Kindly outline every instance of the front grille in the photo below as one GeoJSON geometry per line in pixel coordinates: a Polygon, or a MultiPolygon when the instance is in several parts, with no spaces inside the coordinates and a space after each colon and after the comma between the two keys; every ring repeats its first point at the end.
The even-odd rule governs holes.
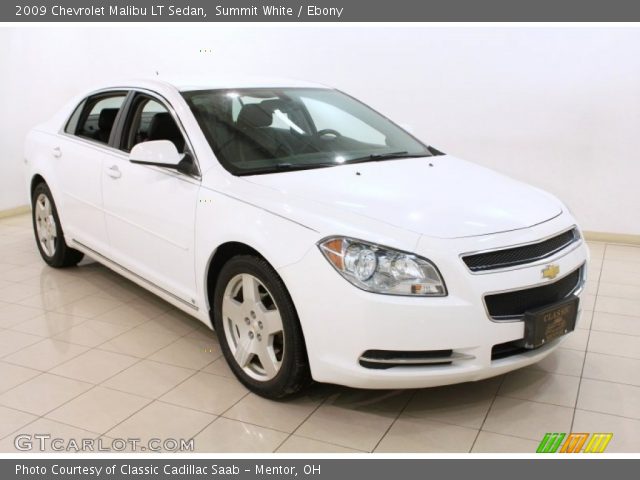
{"type": "Polygon", "coordinates": [[[463,257],[463,261],[472,272],[479,272],[516,266],[529,263],[549,257],[553,255],[579,239],[579,234],[576,228],[570,230],[543,241],[522,246],[469,255],[463,257]]]}
{"type": "Polygon", "coordinates": [[[510,319],[522,317],[526,311],[552,304],[565,298],[580,287],[582,279],[582,267],[555,282],[537,287],[530,288],[503,293],[493,294],[485,296],[485,302],[489,315],[493,318],[498,320],[505,319],[510,319]]]}

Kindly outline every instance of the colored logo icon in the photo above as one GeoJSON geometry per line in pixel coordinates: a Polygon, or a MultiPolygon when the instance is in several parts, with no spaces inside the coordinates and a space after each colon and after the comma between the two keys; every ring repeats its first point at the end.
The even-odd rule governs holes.
{"type": "Polygon", "coordinates": [[[555,278],[560,272],[560,269],[559,265],[555,264],[550,264],[545,267],[545,268],[541,270],[542,276],[542,278],[551,280],[555,278]]]}
{"type": "Polygon", "coordinates": [[[613,437],[613,433],[568,433],[546,433],[538,447],[535,453],[603,453],[613,437]]]}

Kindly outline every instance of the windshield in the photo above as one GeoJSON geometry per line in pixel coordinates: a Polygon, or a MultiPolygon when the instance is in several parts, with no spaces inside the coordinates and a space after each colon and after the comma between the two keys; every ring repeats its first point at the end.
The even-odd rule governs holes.
{"type": "Polygon", "coordinates": [[[351,97],[336,90],[312,88],[254,89],[214,90],[182,92],[218,159],[228,171],[236,175],[246,175],[312,168],[320,168],[367,161],[379,161],[401,158],[430,156],[436,153],[383,116],[351,97]]]}

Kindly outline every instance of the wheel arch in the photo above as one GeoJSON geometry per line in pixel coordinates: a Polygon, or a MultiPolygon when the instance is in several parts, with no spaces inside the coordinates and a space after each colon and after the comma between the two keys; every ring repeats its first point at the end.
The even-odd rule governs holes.
{"type": "Polygon", "coordinates": [[[212,253],[207,264],[206,276],[205,293],[207,304],[209,322],[213,328],[213,297],[220,273],[224,265],[231,259],[239,255],[253,255],[261,258],[271,266],[283,285],[297,315],[297,309],[288,287],[277,271],[273,263],[264,255],[254,247],[240,241],[228,241],[219,245],[212,253]]]}
{"type": "Polygon", "coordinates": [[[30,196],[30,202],[32,205],[33,201],[33,194],[36,187],[38,184],[43,183],[48,184],[42,175],[38,173],[37,173],[32,176],[30,183],[30,190],[29,188],[30,196]]]}
{"type": "Polygon", "coordinates": [[[258,256],[271,264],[259,251],[247,244],[239,241],[227,241],[216,248],[212,253],[207,264],[205,292],[208,308],[209,320],[213,328],[213,296],[219,275],[224,265],[232,258],[239,255],[253,255],[258,256]]]}

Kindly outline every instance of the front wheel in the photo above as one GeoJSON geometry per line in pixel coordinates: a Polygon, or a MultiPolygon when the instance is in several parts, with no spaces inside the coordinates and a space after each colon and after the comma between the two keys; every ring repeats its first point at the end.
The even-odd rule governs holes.
{"type": "Polygon", "coordinates": [[[48,186],[44,183],[40,183],[34,188],[32,199],[32,215],[33,227],[36,239],[37,246],[44,261],[50,266],[58,268],[76,265],[84,258],[82,253],[67,246],[64,237],[60,221],[54,201],[48,186]]]}
{"type": "Polygon", "coordinates": [[[264,260],[258,256],[242,255],[233,258],[224,265],[219,276],[214,294],[214,326],[219,338],[223,353],[232,370],[241,383],[258,395],[269,398],[281,398],[296,393],[309,383],[310,376],[303,336],[295,309],[283,283],[273,268],[264,260]]]}

